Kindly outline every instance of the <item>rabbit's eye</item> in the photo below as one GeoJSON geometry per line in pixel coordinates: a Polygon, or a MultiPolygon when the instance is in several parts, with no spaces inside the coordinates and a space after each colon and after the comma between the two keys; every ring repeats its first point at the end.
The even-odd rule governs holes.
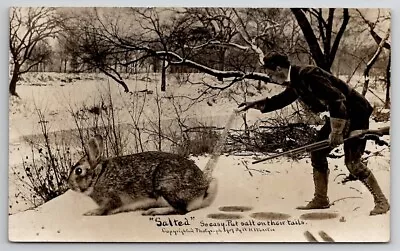
{"type": "Polygon", "coordinates": [[[81,175],[82,173],[82,169],[79,167],[75,169],[75,174],[77,175],[81,175]]]}

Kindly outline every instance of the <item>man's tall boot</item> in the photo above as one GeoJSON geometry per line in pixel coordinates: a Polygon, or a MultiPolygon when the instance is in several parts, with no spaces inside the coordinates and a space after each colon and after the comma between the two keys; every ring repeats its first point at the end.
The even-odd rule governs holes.
{"type": "Polygon", "coordinates": [[[318,171],[318,170],[314,168],[313,171],[313,177],[315,188],[314,198],[306,205],[297,207],[297,209],[303,210],[318,209],[325,209],[330,207],[329,198],[328,200],[327,191],[328,185],[329,169],[324,172],[318,171]]]}
{"type": "Polygon", "coordinates": [[[385,196],[382,192],[376,179],[372,173],[370,173],[368,177],[361,181],[368,189],[373,196],[375,205],[372,211],[370,211],[370,215],[376,215],[383,214],[389,211],[390,207],[390,206],[385,196]]]}

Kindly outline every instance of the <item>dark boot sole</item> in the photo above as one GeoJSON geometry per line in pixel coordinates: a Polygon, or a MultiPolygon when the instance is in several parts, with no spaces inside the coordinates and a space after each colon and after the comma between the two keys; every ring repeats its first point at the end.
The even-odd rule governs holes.
{"type": "Polygon", "coordinates": [[[330,205],[326,205],[328,206],[316,207],[296,207],[296,209],[301,210],[309,210],[322,209],[326,209],[330,208],[330,205]]]}

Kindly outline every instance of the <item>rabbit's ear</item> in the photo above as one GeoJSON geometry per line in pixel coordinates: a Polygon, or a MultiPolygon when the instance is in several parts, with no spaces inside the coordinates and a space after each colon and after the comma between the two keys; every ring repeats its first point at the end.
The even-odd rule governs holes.
{"type": "Polygon", "coordinates": [[[101,159],[103,152],[103,140],[101,136],[99,135],[95,135],[94,137],[89,140],[87,150],[88,157],[89,161],[92,166],[97,165],[98,161],[101,159]]]}

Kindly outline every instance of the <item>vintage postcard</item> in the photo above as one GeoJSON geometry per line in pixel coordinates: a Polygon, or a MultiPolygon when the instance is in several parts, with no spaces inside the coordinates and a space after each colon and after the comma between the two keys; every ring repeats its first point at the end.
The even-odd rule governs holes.
{"type": "Polygon", "coordinates": [[[9,15],[9,240],[13,242],[327,242],[390,242],[390,129],[391,9],[301,8],[180,8],[10,7],[9,15]]]}

